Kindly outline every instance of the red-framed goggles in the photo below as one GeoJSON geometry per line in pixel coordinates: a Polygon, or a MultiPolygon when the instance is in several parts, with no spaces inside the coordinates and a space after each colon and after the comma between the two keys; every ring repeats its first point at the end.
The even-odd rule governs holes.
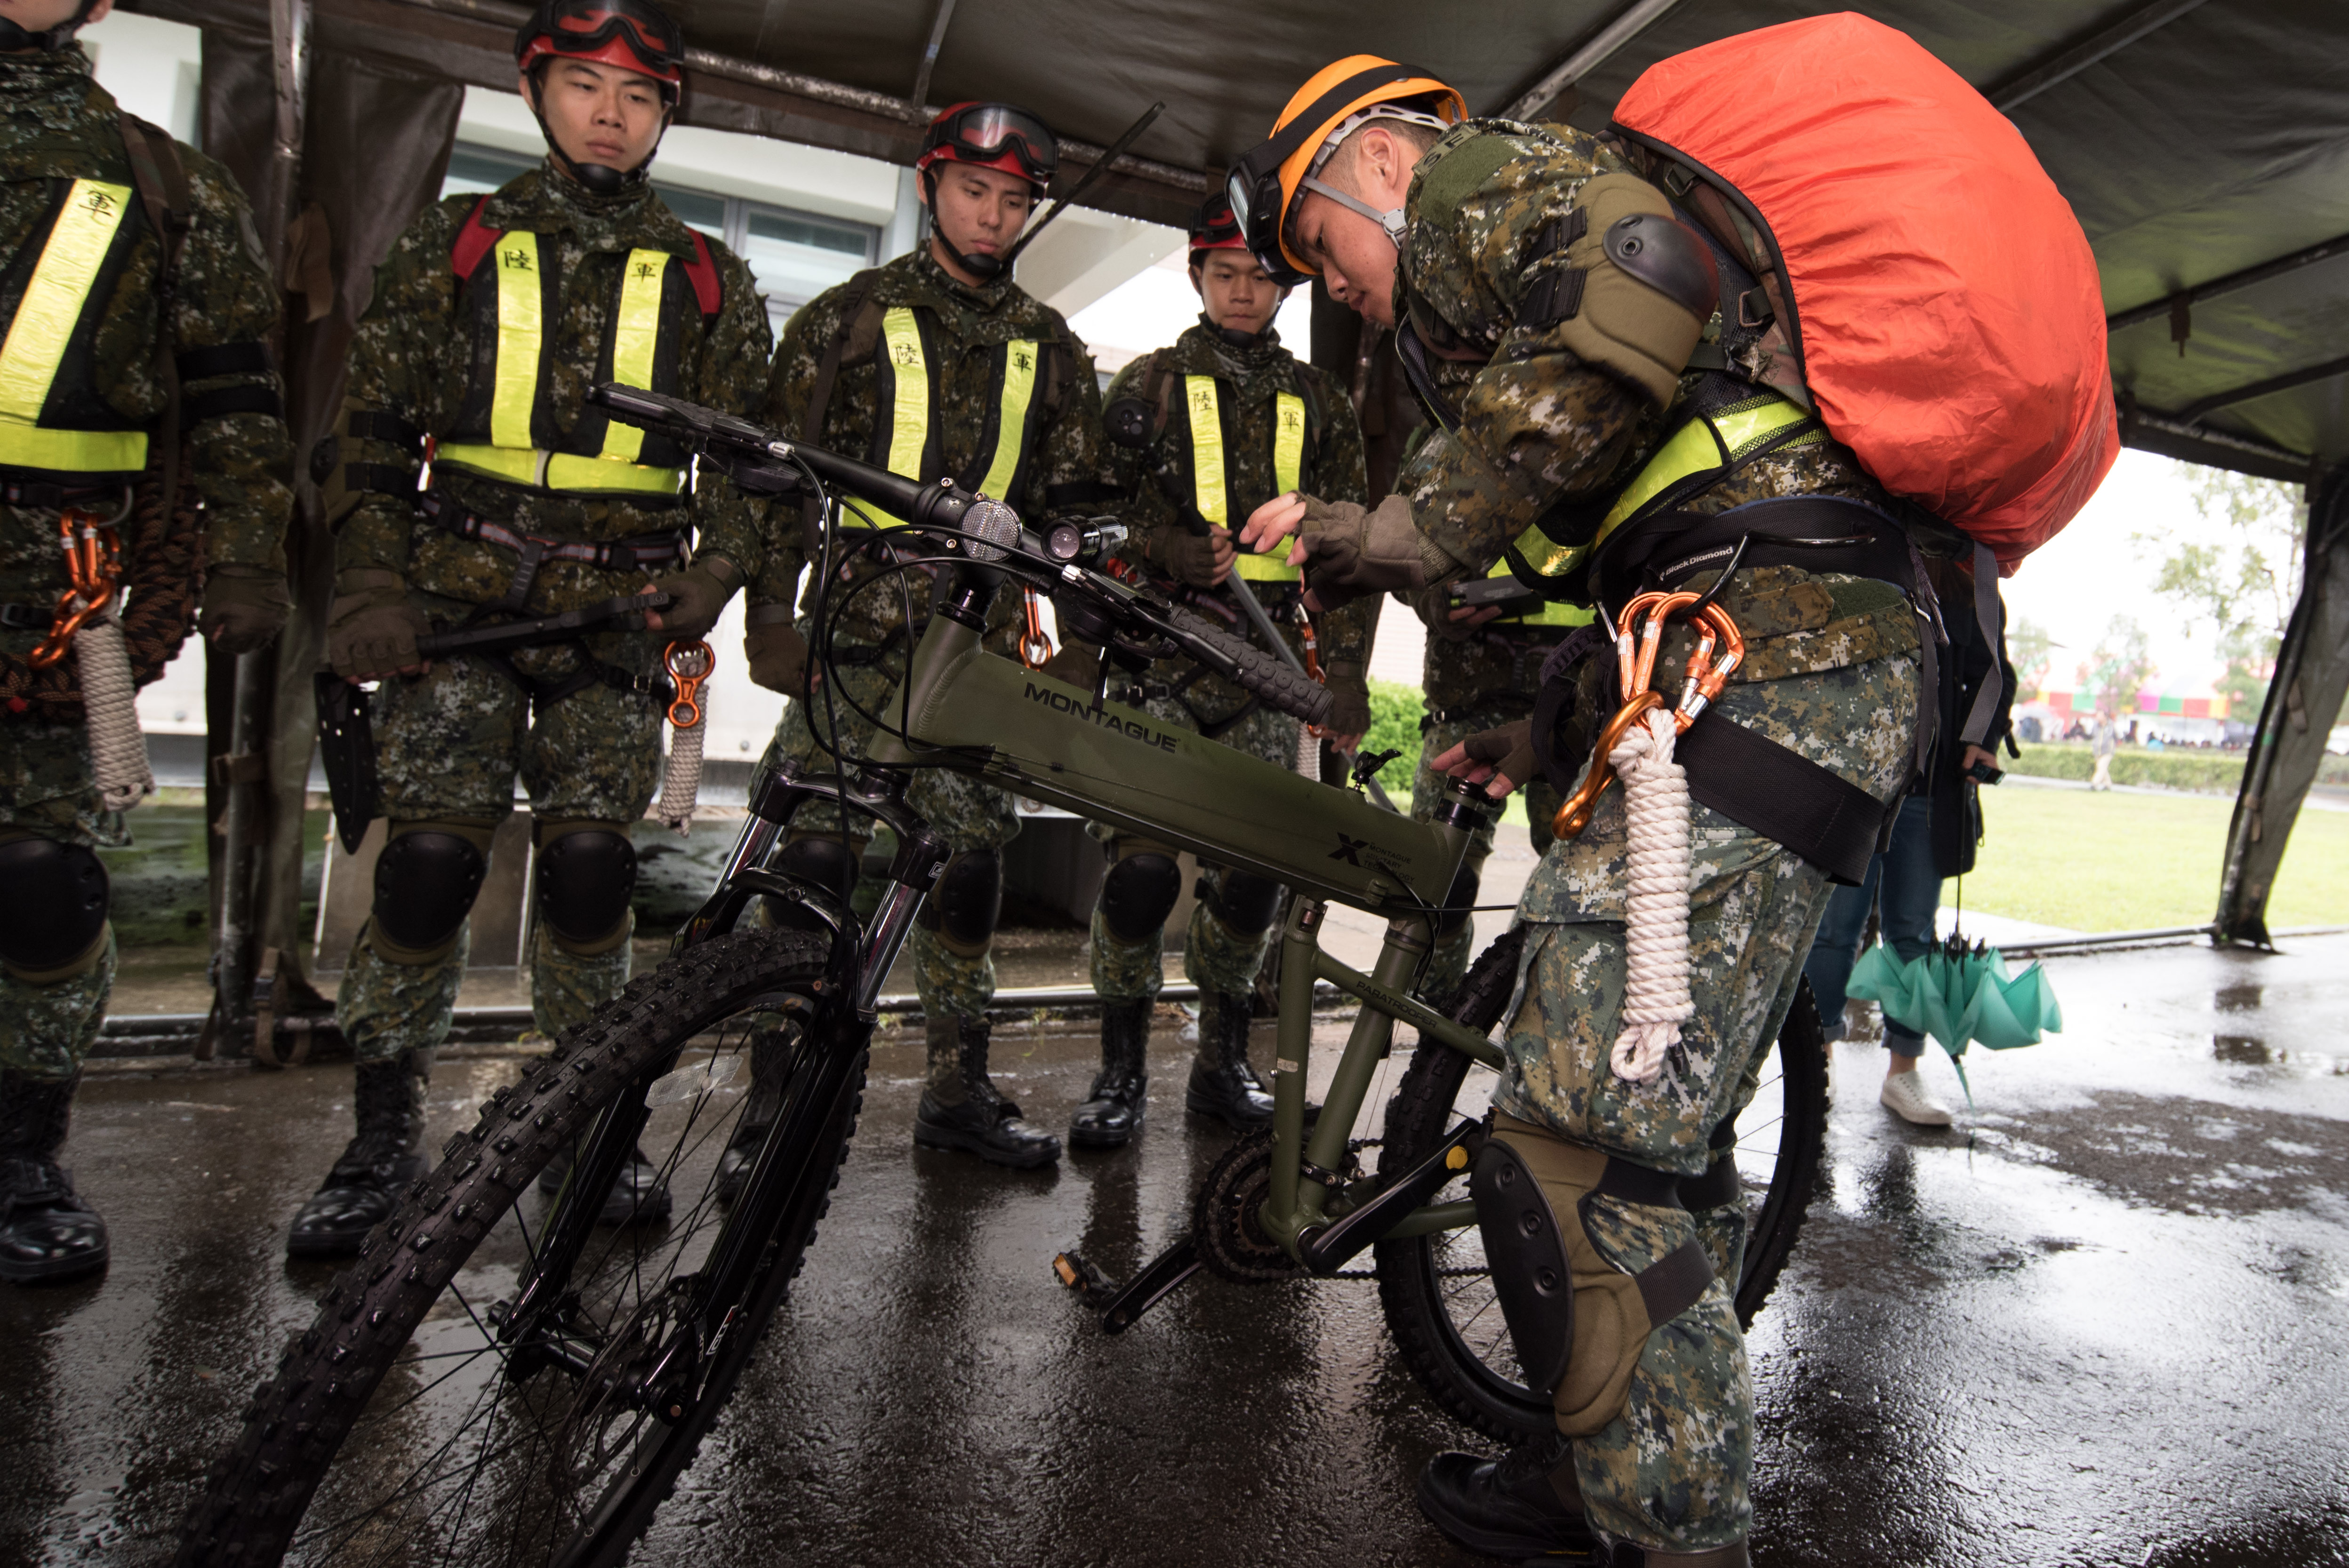
{"type": "Polygon", "coordinates": [[[673,89],[681,86],[685,47],[681,33],[668,16],[645,0],[546,0],[517,34],[515,51],[518,67],[526,73],[540,58],[554,57],[587,60],[639,72],[673,89]]]}
{"type": "Polygon", "coordinates": [[[1040,188],[1049,185],[1058,169],[1059,139],[1040,119],[1026,110],[1003,103],[968,103],[955,106],[939,115],[929,126],[916,167],[925,168],[940,160],[994,168],[1026,179],[1040,188]]]}

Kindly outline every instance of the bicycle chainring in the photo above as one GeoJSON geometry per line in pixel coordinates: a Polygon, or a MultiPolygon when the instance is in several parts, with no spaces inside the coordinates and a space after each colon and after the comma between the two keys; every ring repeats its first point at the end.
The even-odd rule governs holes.
{"type": "Polygon", "coordinates": [[[1193,1236],[1201,1260],[1216,1275],[1241,1284],[1262,1284],[1305,1277],[1305,1270],[1258,1224],[1257,1212],[1269,1192],[1273,1140],[1268,1131],[1241,1136],[1210,1168],[1195,1198],[1193,1236]]]}

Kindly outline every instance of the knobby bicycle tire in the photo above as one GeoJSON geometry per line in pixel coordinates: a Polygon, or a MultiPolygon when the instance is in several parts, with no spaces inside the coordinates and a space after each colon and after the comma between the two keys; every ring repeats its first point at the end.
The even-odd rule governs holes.
{"type": "MultiPolygon", "coordinates": [[[[1381,1242],[1375,1253],[1382,1310],[1398,1346],[1421,1384],[1448,1414],[1488,1437],[1510,1444],[1556,1431],[1550,1402],[1516,1380],[1514,1357],[1495,1304],[1483,1302],[1470,1321],[1487,1347],[1481,1355],[1456,1322],[1448,1298],[1481,1286],[1474,1266],[1453,1267],[1442,1254],[1444,1236],[1381,1242]]],[[[1826,1121],[1825,1054],[1816,1009],[1806,984],[1800,987],[1777,1041],[1776,1119],[1765,1104],[1757,1117],[1775,1131],[1777,1159],[1751,1227],[1735,1300],[1741,1326],[1748,1326],[1774,1286],[1795,1243],[1817,1175],[1826,1121]]],[[[1391,1178],[1423,1159],[1457,1121],[1455,1109],[1473,1064],[1462,1052],[1423,1041],[1387,1107],[1380,1173],[1391,1178]]],[[[1499,938],[1481,954],[1449,1011],[1455,1021],[1484,1033],[1493,1029],[1512,995],[1525,935],[1522,926],[1499,938]]],[[[1749,1137],[1748,1117],[1740,1117],[1740,1138],[1749,1137]]]]}
{"type": "MultiPolygon", "coordinates": [[[[740,931],[692,948],[633,983],[483,1107],[477,1125],[449,1139],[440,1168],[414,1185],[399,1210],[369,1237],[357,1261],[325,1291],[315,1323],[296,1336],[244,1414],[244,1427],[182,1523],[180,1564],[274,1564],[285,1555],[354,1426],[444,1289],[561,1149],[574,1149],[602,1116],[708,1027],[754,1007],[802,996],[825,975],[825,942],[803,932],[740,931]]],[[[785,1127],[815,1130],[778,1169],[792,1182],[752,1278],[732,1305],[737,1323],[725,1336],[682,1419],[648,1422],[567,1542],[510,1541],[506,1561],[557,1562],[566,1568],[613,1568],[648,1526],[738,1384],[823,1217],[862,1103],[864,1044],[811,1037],[769,1102],[785,1127]]],[[[592,1379],[579,1376],[570,1418],[595,1414],[592,1379]]],[[[394,1518],[374,1527],[377,1537],[397,1529],[394,1518]]],[[[330,1541],[322,1560],[339,1560],[330,1541]]]]}

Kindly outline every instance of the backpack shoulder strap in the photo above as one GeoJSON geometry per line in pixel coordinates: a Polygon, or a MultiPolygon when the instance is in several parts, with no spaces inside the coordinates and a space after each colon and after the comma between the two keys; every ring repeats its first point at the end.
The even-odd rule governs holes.
{"type": "Polygon", "coordinates": [[[173,139],[160,129],[126,112],[117,117],[141,206],[157,236],[161,253],[155,289],[157,306],[157,374],[167,396],[161,430],[161,504],[167,514],[178,505],[180,441],[182,405],[174,342],[173,315],[179,275],[187,237],[192,227],[191,189],[186,169],[173,139]]]}
{"type": "Polygon", "coordinates": [[[450,262],[452,271],[460,282],[470,279],[486,254],[496,242],[502,232],[491,229],[482,222],[482,214],[491,193],[485,192],[477,199],[451,246],[450,262]]]}
{"type": "Polygon", "coordinates": [[[811,443],[819,443],[840,366],[867,300],[879,277],[880,268],[860,271],[843,284],[835,326],[824,350],[802,423],[802,439],[811,443]]]}
{"type": "Polygon", "coordinates": [[[718,314],[722,302],[721,281],[705,236],[698,231],[690,231],[696,258],[686,265],[687,276],[692,284],[701,314],[706,321],[718,314]]]}

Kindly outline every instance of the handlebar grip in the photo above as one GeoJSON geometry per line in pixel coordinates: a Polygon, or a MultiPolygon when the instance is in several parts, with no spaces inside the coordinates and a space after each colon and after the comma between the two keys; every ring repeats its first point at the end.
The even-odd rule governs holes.
{"type": "Polygon", "coordinates": [[[1253,644],[1217,628],[1192,612],[1175,608],[1170,621],[1182,634],[1201,643],[1229,665],[1227,676],[1272,707],[1313,727],[1325,724],[1334,702],[1332,692],[1253,644]]]}

